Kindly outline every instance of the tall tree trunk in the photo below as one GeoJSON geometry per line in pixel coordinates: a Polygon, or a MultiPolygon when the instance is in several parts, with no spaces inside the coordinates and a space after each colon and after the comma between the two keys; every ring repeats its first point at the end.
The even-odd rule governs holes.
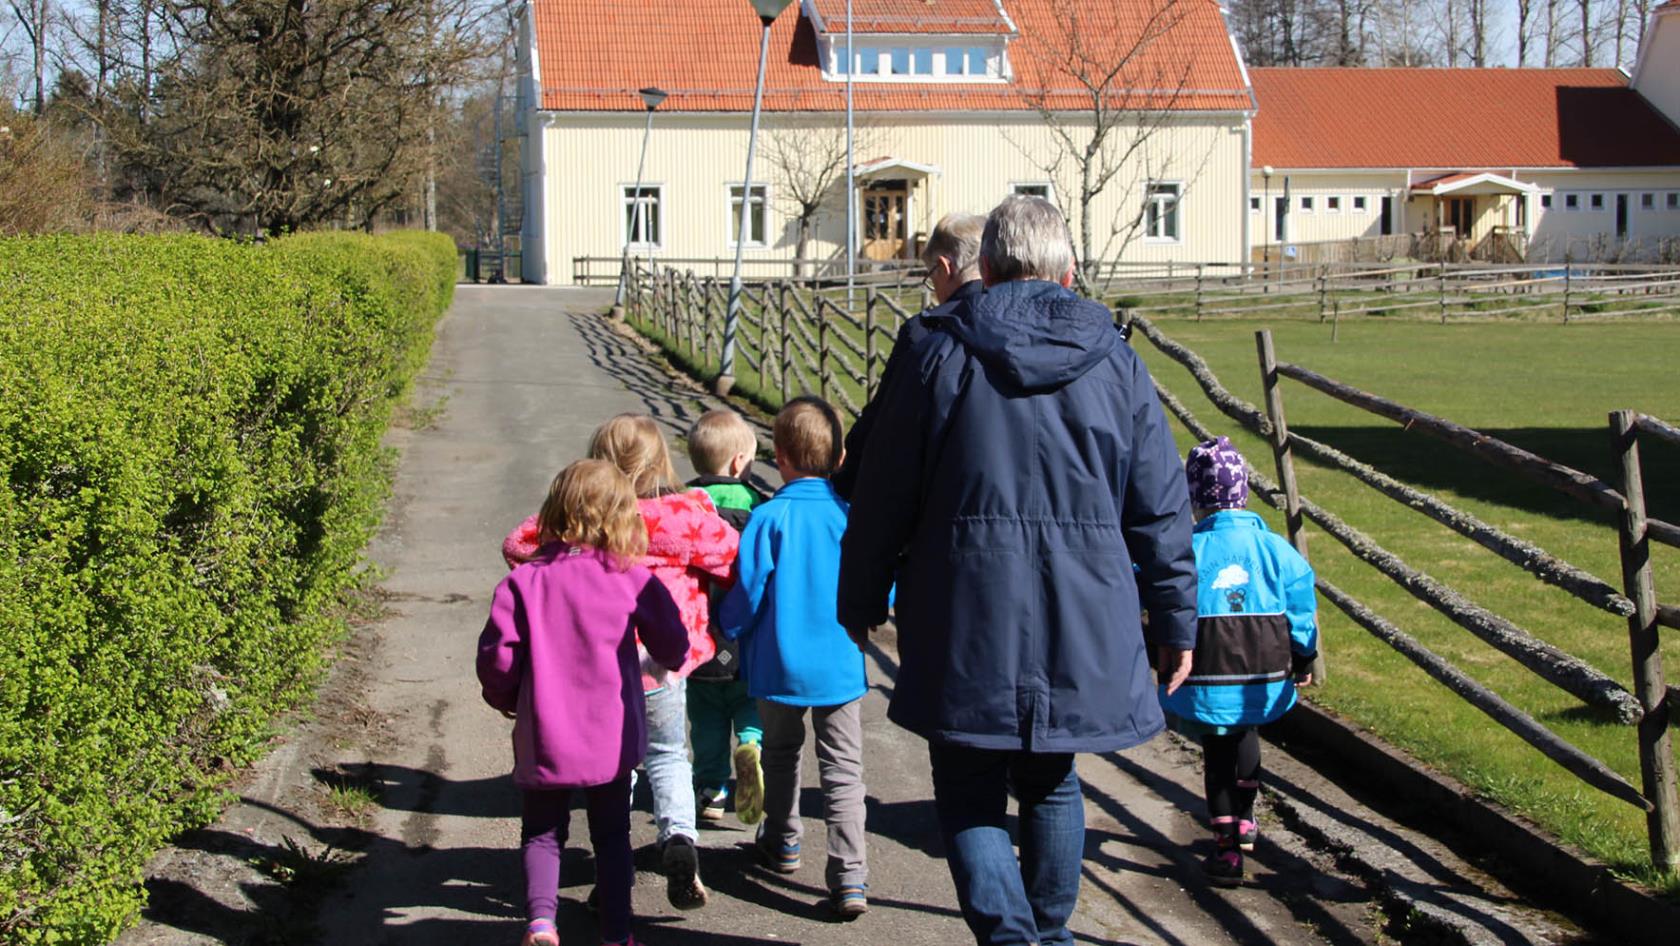
{"type": "Polygon", "coordinates": [[[1592,66],[1591,0],[1577,0],[1581,23],[1580,43],[1581,49],[1581,66],[1586,67],[1592,66]]]}
{"type": "Polygon", "coordinates": [[[1530,39],[1532,8],[1532,0],[1517,0],[1518,14],[1517,45],[1517,68],[1526,68],[1530,39]]]}
{"type": "Polygon", "coordinates": [[[1543,65],[1547,68],[1552,68],[1556,66],[1558,59],[1557,54],[1559,22],[1558,5],[1559,0],[1545,0],[1544,47],[1545,45],[1543,65]]]}

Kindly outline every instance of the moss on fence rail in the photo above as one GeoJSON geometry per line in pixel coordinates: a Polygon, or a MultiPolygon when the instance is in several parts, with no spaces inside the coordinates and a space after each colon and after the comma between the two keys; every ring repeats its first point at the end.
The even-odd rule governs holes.
{"type": "Polygon", "coordinates": [[[0,858],[0,940],[22,943],[104,943],[132,918],[144,897],[138,882],[144,859],[176,832],[209,819],[219,805],[225,771],[258,755],[277,714],[310,692],[328,644],[342,632],[341,595],[356,582],[362,548],[377,523],[391,466],[380,444],[392,406],[428,355],[435,320],[450,301],[455,258],[447,237],[311,234],[256,247],[194,237],[0,239],[0,535],[0,858]]]}

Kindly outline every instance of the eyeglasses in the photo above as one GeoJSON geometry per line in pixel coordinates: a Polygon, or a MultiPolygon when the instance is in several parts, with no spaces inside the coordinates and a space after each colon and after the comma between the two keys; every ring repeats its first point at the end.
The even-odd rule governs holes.
{"type": "Polygon", "coordinates": [[[929,270],[920,281],[921,288],[928,291],[934,291],[932,270],[929,270]]]}

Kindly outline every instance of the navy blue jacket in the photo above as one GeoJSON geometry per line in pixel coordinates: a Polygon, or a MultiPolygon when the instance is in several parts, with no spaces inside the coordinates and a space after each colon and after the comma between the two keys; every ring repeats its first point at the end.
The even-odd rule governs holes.
{"type": "Polygon", "coordinates": [[[900,668],[888,714],[896,723],[933,741],[979,748],[1049,752],[1110,751],[1144,742],[1164,727],[1139,613],[1149,610],[1152,643],[1194,648],[1196,587],[1188,496],[1179,459],[1145,366],[1119,335],[1109,311],[1050,282],[1022,281],[1000,284],[948,314],[926,317],[931,333],[913,349],[906,367],[882,393],[877,425],[865,448],[843,544],[838,603],[841,623],[853,629],[883,623],[896,570],[900,668]]]}
{"type": "Polygon", "coordinates": [[[845,456],[841,466],[830,479],[838,495],[849,500],[855,487],[859,466],[880,410],[880,394],[890,386],[894,378],[905,370],[902,366],[916,346],[930,331],[930,320],[949,315],[986,291],[980,280],[974,280],[960,285],[945,302],[909,319],[901,326],[882,373],[875,397],[866,403],[844,440],[845,456]]]}

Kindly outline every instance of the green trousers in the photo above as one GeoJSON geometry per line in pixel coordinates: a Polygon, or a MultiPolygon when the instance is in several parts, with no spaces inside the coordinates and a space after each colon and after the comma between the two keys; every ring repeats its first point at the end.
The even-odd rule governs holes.
{"type": "Polygon", "coordinates": [[[696,785],[702,790],[722,791],[727,785],[732,772],[731,735],[744,744],[761,742],[762,729],[755,701],[749,695],[745,681],[709,681],[690,679],[687,684],[687,704],[694,758],[693,768],[696,785]]]}

